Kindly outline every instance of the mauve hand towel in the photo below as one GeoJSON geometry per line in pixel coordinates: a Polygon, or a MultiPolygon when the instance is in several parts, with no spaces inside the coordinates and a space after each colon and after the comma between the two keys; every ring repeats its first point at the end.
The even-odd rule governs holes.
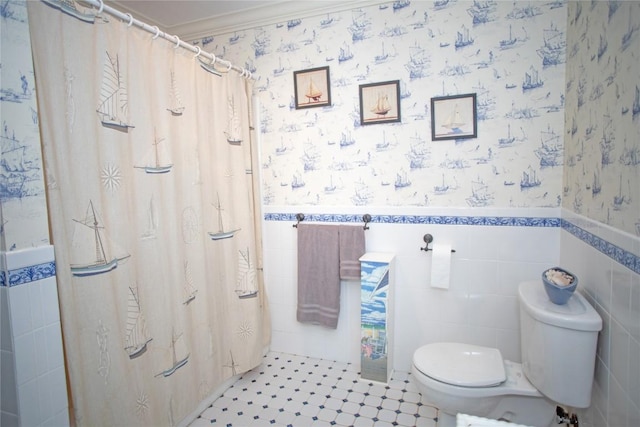
{"type": "Polygon", "coordinates": [[[340,262],[339,266],[340,278],[343,280],[355,280],[359,281],[361,278],[361,265],[359,260],[365,253],[365,232],[363,226],[357,226],[339,225],[339,254],[340,262]]]}
{"type": "Polygon", "coordinates": [[[297,318],[298,322],[316,324],[335,329],[337,325],[340,307],[339,245],[339,228],[332,225],[317,225],[300,223],[297,227],[298,255],[298,295],[297,318]]]}

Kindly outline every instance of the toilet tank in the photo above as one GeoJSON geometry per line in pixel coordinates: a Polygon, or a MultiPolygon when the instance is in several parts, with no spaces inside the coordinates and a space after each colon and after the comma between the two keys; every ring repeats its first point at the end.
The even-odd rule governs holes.
{"type": "Polygon", "coordinates": [[[595,363],[598,332],[602,329],[602,320],[599,315],[580,293],[575,292],[565,305],[556,305],[549,300],[541,281],[521,282],[518,291],[520,310],[520,328],[523,371],[531,383],[543,394],[554,402],[576,408],[587,408],[590,404],[595,363]]]}

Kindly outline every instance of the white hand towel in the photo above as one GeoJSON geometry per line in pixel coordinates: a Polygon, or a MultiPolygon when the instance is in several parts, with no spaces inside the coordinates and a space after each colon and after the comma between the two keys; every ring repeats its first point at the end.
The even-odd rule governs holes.
{"type": "Polygon", "coordinates": [[[450,284],[451,251],[451,245],[445,244],[434,244],[432,252],[431,273],[431,287],[446,289],[448,289],[450,284]]]}

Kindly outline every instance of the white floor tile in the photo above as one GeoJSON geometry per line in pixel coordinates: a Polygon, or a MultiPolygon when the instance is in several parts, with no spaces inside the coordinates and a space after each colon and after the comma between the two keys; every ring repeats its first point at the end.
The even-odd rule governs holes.
{"type": "Polygon", "coordinates": [[[370,395],[369,395],[365,397],[364,402],[365,405],[373,407],[377,407],[381,406],[382,401],[381,397],[370,395]]]}
{"type": "Polygon", "coordinates": [[[246,373],[196,419],[189,427],[219,426],[232,427],[329,427],[333,426],[354,427],[418,426],[437,427],[437,409],[422,402],[421,397],[409,373],[395,372],[388,385],[364,381],[359,378],[358,367],[351,364],[273,352],[265,356],[260,366],[246,373]]]}
{"type": "Polygon", "coordinates": [[[354,414],[354,415],[359,413],[361,406],[357,403],[356,403],[348,401],[344,403],[343,404],[341,410],[345,413],[354,414]]]}
{"type": "Polygon", "coordinates": [[[346,399],[349,394],[349,392],[348,391],[343,389],[336,388],[332,390],[330,394],[331,398],[342,400],[346,399]]]}
{"type": "Polygon", "coordinates": [[[366,417],[361,417],[363,416],[356,418],[354,423],[354,427],[373,427],[374,423],[373,419],[366,417]]]}
{"type": "MultiPolygon", "coordinates": [[[[309,418],[317,417],[318,414],[320,410],[319,406],[316,406],[308,404],[307,405],[303,405],[303,406],[300,411],[301,415],[302,415],[309,418]]],[[[302,425],[304,424],[300,424],[298,425],[302,425]]]]}
{"type": "Polygon", "coordinates": [[[348,393],[347,398],[348,401],[350,402],[359,403],[357,404],[364,402],[365,396],[366,398],[365,394],[355,391],[348,393]]]}
{"type": "Polygon", "coordinates": [[[339,413],[335,420],[336,424],[342,426],[348,427],[353,425],[355,421],[356,417],[352,414],[347,414],[349,413],[341,412],[343,413],[339,413]]]}
{"type": "Polygon", "coordinates": [[[382,421],[385,421],[391,423],[395,422],[397,415],[395,412],[387,409],[382,409],[378,411],[377,418],[382,421]]]}
{"type": "Polygon", "coordinates": [[[394,411],[399,410],[400,404],[400,402],[396,400],[388,398],[385,399],[384,398],[381,407],[382,405],[382,408],[392,411],[394,411]]]}
{"type": "Polygon", "coordinates": [[[324,408],[319,411],[317,417],[319,420],[329,422],[334,421],[338,413],[334,410],[326,408],[324,408]]]}

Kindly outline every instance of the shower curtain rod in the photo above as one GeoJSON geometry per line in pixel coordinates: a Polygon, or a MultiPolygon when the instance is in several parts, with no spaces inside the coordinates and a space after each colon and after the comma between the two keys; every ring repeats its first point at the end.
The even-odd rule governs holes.
{"type": "Polygon", "coordinates": [[[104,4],[104,0],[81,0],[81,2],[88,4],[98,9],[97,14],[104,12],[114,16],[127,23],[129,27],[135,25],[150,33],[154,34],[153,39],[161,37],[176,44],[175,48],[181,47],[190,51],[196,53],[195,58],[202,56],[210,60],[210,66],[219,63],[226,67],[226,70],[218,70],[218,74],[233,70],[241,74],[241,76],[248,79],[257,80],[250,71],[242,67],[237,66],[228,61],[218,58],[214,54],[203,51],[199,46],[195,46],[179,39],[178,35],[171,35],[162,31],[156,26],[152,26],[139,20],[134,18],[130,13],[124,13],[116,9],[104,4]]]}

